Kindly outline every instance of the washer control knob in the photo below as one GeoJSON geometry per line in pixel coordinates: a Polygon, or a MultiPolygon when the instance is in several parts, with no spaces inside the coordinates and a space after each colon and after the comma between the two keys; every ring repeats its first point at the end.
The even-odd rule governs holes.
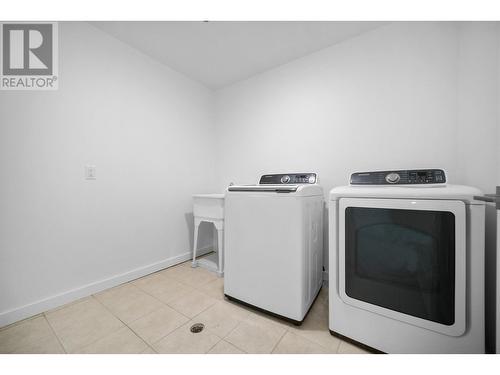
{"type": "Polygon", "coordinates": [[[315,176],[311,175],[310,177],[309,175],[308,182],[308,183],[312,184],[316,182],[316,180],[315,176]]]}
{"type": "Polygon", "coordinates": [[[286,184],[290,181],[290,176],[286,175],[284,175],[283,177],[282,175],[281,182],[281,183],[286,184]]]}
{"type": "Polygon", "coordinates": [[[394,184],[400,181],[400,175],[397,173],[388,173],[390,174],[386,175],[386,178],[385,178],[388,183],[394,184]]]}

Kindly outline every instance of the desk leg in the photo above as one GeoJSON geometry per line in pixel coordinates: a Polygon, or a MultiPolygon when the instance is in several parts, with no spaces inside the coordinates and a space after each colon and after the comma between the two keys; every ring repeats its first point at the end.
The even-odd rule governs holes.
{"type": "Polygon", "coordinates": [[[192,266],[193,268],[197,267],[196,255],[198,240],[198,233],[200,222],[200,220],[195,218],[194,232],[193,251],[192,266]]]}
{"type": "Polygon", "coordinates": [[[217,273],[219,277],[222,277],[224,271],[223,267],[224,263],[223,259],[224,247],[223,233],[224,233],[223,229],[219,229],[217,230],[218,238],[217,236],[218,241],[218,245],[217,249],[218,253],[218,269],[217,273]]]}

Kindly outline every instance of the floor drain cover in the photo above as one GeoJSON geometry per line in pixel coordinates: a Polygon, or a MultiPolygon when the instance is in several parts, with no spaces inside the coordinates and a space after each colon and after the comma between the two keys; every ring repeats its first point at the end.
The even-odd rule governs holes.
{"type": "Polygon", "coordinates": [[[201,332],[204,328],[204,324],[200,323],[196,323],[191,326],[190,331],[193,333],[197,333],[201,332]]]}

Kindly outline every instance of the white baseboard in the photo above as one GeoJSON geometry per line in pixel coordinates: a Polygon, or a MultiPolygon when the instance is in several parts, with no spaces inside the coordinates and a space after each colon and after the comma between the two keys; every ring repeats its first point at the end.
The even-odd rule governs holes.
{"type": "MultiPolygon", "coordinates": [[[[0,313],[0,327],[13,323],[63,305],[81,298],[86,297],[101,291],[144,276],[178,264],[188,260],[192,258],[192,252],[185,252],[185,253],[145,266],[134,269],[102,280],[87,284],[77,288],[45,298],[35,302],[0,313]]],[[[212,251],[211,246],[197,250],[197,255],[202,255],[212,251]]]]}

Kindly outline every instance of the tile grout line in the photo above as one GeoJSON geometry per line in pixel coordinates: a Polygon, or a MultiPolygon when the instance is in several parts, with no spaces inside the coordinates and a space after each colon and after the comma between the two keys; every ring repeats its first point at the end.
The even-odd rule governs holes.
{"type": "MultiPolygon", "coordinates": [[[[107,306],[92,295],[93,298],[100,304],[111,314],[116,318],[126,327],[137,337],[149,348],[153,350],[157,355],[159,353],[147,342],[135,332],[135,330],[131,327],[124,321],[112,312],[107,306]]],[[[158,308],[130,322],[130,324],[142,318],[143,317],[148,315],[159,310],[161,308],[158,308]]],[[[142,289],[134,285],[134,287],[135,287],[142,291],[142,289]]],[[[119,329],[117,329],[117,330],[112,333],[116,333],[119,329]]],[[[163,304],[163,303],[164,302],[160,301],[159,302],[163,304]]],[[[148,293],[144,292],[144,293],[149,295],[148,293]]],[[[94,343],[98,341],[97,339],[96,341],[92,343],[94,343]]],[[[86,346],[91,345],[90,343],[86,346]]],[[[120,327],[120,329],[122,328],[124,327],[120,327]]]]}
{"type": "MultiPolygon", "coordinates": [[[[182,268],[187,268],[196,272],[197,268],[208,272],[214,276],[214,279],[209,281],[209,283],[215,281],[221,277],[218,276],[212,271],[204,269],[205,268],[200,267],[196,267],[194,268],[189,265],[184,265],[184,263],[182,263],[175,267],[182,268]]],[[[201,285],[199,286],[195,286],[188,284],[180,279],[174,276],[168,275],[163,275],[168,278],[173,279],[185,285],[195,289],[199,289],[201,285]]],[[[170,268],[166,268],[159,272],[167,271],[170,268]]],[[[147,277],[147,274],[146,276],[143,277],[147,277]]]]}
{"type": "Polygon", "coordinates": [[[340,354],[339,352],[341,344],[343,341],[344,340],[339,339],[339,343],[338,343],[336,352],[335,352],[336,354],[340,354]]]}
{"type": "MultiPolygon", "coordinates": [[[[159,271],[156,273],[160,274],[170,280],[178,282],[183,285],[189,287],[193,289],[195,287],[193,287],[186,283],[172,276],[162,274],[162,271],[163,273],[172,268],[166,268],[164,269],[159,271]]],[[[154,272],[153,274],[149,274],[137,279],[130,281],[131,283],[138,280],[142,279],[155,274],[154,272]]],[[[139,288],[142,290],[143,290],[140,286],[136,286],[139,288]]]]}
{"type": "MultiPolygon", "coordinates": [[[[207,310],[215,305],[218,301],[214,298],[207,295],[207,297],[208,297],[215,300],[215,302],[204,309],[192,317],[190,317],[177,310],[176,308],[168,304],[165,304],[169,307],[175,311],[186,317],[190,320],[192,320],[207,310]]],[[[184,297],[179,297],[179,299],[182,298],[184,297]]],[[[175,300],[177,300],[176,298],[175,300]]]]}
{"type": "MultiPolygon", "coordinates": [[[[308,342],[321,347],[322,348],[328,351],[331,349],[321,343],[314,341],[309,338],[304,336],[301,334],[297,332],[291,331],[287,331],[290,333],[295,335],[308,342]]],[[[336,354],[340,345],[341,340],[339,339],[338,338],[339,343],[338,343],[334,353],[328,353],[331,354],[336,354]]]]}
{"type": "Polygon", "coordinates": [[[230,342],[224,339],[220,340],[223,341],[230,345],[234,346],[237,349],[243,352],[243,354],[249,354],[249,353],[245,351],[245,350],[230,342]]]}
{"type": "MultiPolygon", "coordinates": [[[[329,351],[330,350],[327,346],[320,343],[312,340],[307,337],[306,337],[299,332],[301,331],[297,329],[297,333],[289,329],[293,328],[294,327],[290,326],[288,328],[287,326],[287,331],[300,337],[310,342],[311,343],[315,344],[329,351]]],[[[330,353],[333,354],[338,354],[338,351],[343,340],[339,339],[338,338],[339,343],[338,341],[337,347],[335,351],[335,353],[330,353]]],[[[318,314],[311,311],[309,311],[307,315],[314,315],[318,316],[318,314]]],[[[311,309],[317,303],[321,301],[316,300],[312,306],[311,304],[311,309]]],[[[328,307],[328,300],[326,304],[328,307]]]]}
{"type": "MultiPolygon", "coordinates": [[[[165,306],[169,307],[177,313],[182,315],[190,320],[192,320],[202,313],[203,312],[213,306],[214,304],[211,305],[201,311],[197,314],[195,316],[191,317],[185,314],[178,310],[174,307],[165,302],[164,301],[165,306]]],[[[185,297],[185,295],[183,296],[172,300],[172,302],[185,297]]]]}
{"type": "Polygon", "coordinates": [[[241,319],[236,326],[231,330],[230,331],[222,340],[226,341],[227,342],[232,345],[238,349],[242,351],[246,354],[249,354],[246,351],[237,345],[229,341],[225,340],[226,336],[227,337],[239,327],[242,322],[241,319]]]}
{"type": "MultiPolygon", "coordinates": [[[[165,277],[172,280],[177,282],[192,289],[186,293],[186,295],[195,291],[201,293],[209,298],[215,301],[192,317],[190,317],[179,311],[173,306],[166,302],[160,301],[168,307],[188,319],[185,323],[181,325],[162,337],[155,341],[156,344],[173,333],[182,327],[187,325],[191,321],[212,307],[219,302],[217,299],[207,294],[198,286],[193,286],[183,282],[183,281],[171,276],[163,275],[165,277]]],[[[225,341],[224,338],[218,335],[213,332],[209,332],[220,339],[204,352],[206,354],[222,341],[225,341]]],[[[145,290],[137,286],[140,290],[154,298],[156,297],[145,290]]],[[[169,302],[172,302],[185,297],[185,295],[174,299],[169,302]]],[[[182,262],[178,267],[183,267],[183,264],[182,262]]],[[[209,281],[213,282],[217,279],[209,281]]],[[[188,267],[186,264],[184,267],[188,267]]],[[[133,330],[130,326],[129,328],[133,330]]]]}
{"type": "Polygon", "coordinates": [[[283,333],[278,341],[274,346],[269,354],[273,354],[274,351],[282,340],[283,340],[284,337],[289,331],[285,329],[284,333],[283,333]]]}
{"type": "MultiPolygon", "coordinates": [[[[50,323],[49,319],[47,317],[47,313],[58,311],[66,307],[73,305],[77,303],[83,302],[83,300],[92,299],[96,301],[102,305],[92,294],[88,296],[59,307],[53,310],[49,310],[39,314],[36,316],[43,316],[56,337],[56,338],[64,350],[65,354],[75,354],[70,352],[69,352],[63,344],[60,338],[50,323]]],[[[93,341],[83,346],[76,348],[77,349],[81,349],[96,342],[101,339],[108,335],[104,335],[93,341]]],[[[106,310],[116,318],[121,321],[120,319],[113,314],[104,306],[103,306],[106,310]]],[[[123,327],[119,327],[119,328],[107,334],[111,334],[116,332],[123,327]]],[[[24,320],[30,320],[35,317],[31,317],[24,320]]]]}
{"type": "Polygon", "coordinates": [[[206,354],[211,350],[218,344],[222,341],[223,341],[233,346],[237,349],[241,350],[243,353],[248,354],[247,352],[236,345],[229,342],[224,339],[228,336],[240,325],[241,321],[241,320],[224,336],[220,336],[214,332],[209,328],[207,328],[207,331],[210,331],[211,334],[218,337],[220,340],[218,341],[208,349],[205,353],[206,354]]]}
{"type": "Polygon", "coordinates": [[[224,339],[214,333],[212,331],[211,334],[212,334],[219,338],[220,339],[207,350],[203,353],[206,354],[212,349],[220,342],[224,339]]]}
{"type": "MultiPolygon", "coordinates": [[[[167,303],[159,299],[150,293],[137,286],[134,285],[134,287],[138,288],[140,291],[147,295],[151,297],[162,304],[164,306],[162,307],[167,307],[172,309],[178,313],[189,319],[191,319],[191,318],[180,312],[175,309],[167,303]]],[[[130,322],[131,323],[132,323],[150,314],[159,310],[161,309],[157,308],[152,311],[148,312],[148,313],[137,318],[130,322]]],[[[178,297],[181,298],[183,297],[178,297]]]]}
{"type": "MultiPolygon", "coordinates": [[[[171,334],[178,329],[192,321],[198,316],[215,305],[216,301],[215,303],[209,306],[197,314],[193,317],[192,318],[185,315],[179,311],[178,311],[173,307],[169,305],[167,306],[169,307],[176,312],[187,318],[188,320],[184,323],[167,334],[161,338],[156,341],[155,343],[157,343],[171,334]]],[[[211,334],[213,334],[222,339],[221,337],[213,333],[211,334]]]]}
{"type": "Polygon", "coordinates": [[[125,326],[130,329],[133,334],[143,342],[146,346],[147,347],[151,349],[156,353],[158,354],[154,348],[140,336],[129,326],[124,322],[125,326]]]}
{"type": "MultiPolygon", "coordinates": [[[[192,318],[184,314],[176,309],[172,306],[165,302],[160,300],[156,297],[150,293],[144,290],[138,286],[134,285],[137,288],[149,296],[153,298],[159,302],[163,305],[173,310],[177,313],[189,320],[177,327],[154,342],[153,345],[164,339],[175,331],[188,323],[203,312],[207,310],[218,302],[217,301],[200,312],[192,318]]],[[[130,322],[130,324],[148,315],[160,310],[160,307],[130,322]]],[[[121,321],[139,337],[140,337],[131,326],[124,322],[120,318],[120,322],[121,321]]],[[[171,278],[172,279],[195,290],[194,288],[175,279],[171,278]]],[[[147,342],[141,338],[148,346],[150,345],[147,342]]],[[[152,346],[151,348],[156,352],[152,346]]],[[[178,299],[185,297],[183,296],[178,299]]],[[[165,274],[164,276],[168,278],[165,274]]],[[[146,277],[150,275],[144,276],[146,277]]],[[[213,297],[207,296],[211,298],[213,297]]],[[[187,292],[190,293],[191,291],[187,292]]]]}
{"type": "MultiPolygon", "coordinates": [[[[117,316],[106,306],[93,295],[90,296],[95,300],[107,311],[114,317],[120,321],[120,322],[124,325],[103,336],[79,348],[80,349],[82,349],[95,343],[103,338],[108,336],[117,332],[121,329],[125,327],[129,328],[133,333],[137,336],[135,332],[121,319],[117,316]]],[[[139,337],[147,346],[149,346],[143,339],[139,337]]]]}
{"type": "MultiPolygon", "coordinates": [[[[267,354],[272,354],[275,349],[279,344],[287,333],[290,332],[290,328],[293,328],[292,327],[286,324],[281,324],[276,322],[271,319],[269,319],[269,324],[278,328],[283,328],[284,332],[283,332],[278,340],[278,341],[273,347],[270,353],[267,354]]],[[[226,342],[225,337],[229,336],[241,323],[246,321],[246,319],[248,319],[251,314],[253,314],[260,315],[253,311],[247,311],[247,317],[244,319],[239,321],[237,325],[223,338],[226,342]]],[[[230,344],[234,346],[238,349],[243,351],[244,353],[248,354],[248,353],[237,345],[228,341],[226,341],[230,344]]],[[[263,318],[268,319],[268,315],[264,313],[262,316],[263,318]]]]}
{"type": "MultiPolygon", "coordinates": [[[[184,314],[173,307],[166,302],[162,301],[152,294],[139,286],[133,284],[133,281],[139,280],[142,278],[139,278],[120,285],[132,284],[131,285],[152,298],[161,303],[163,307],[167,307],[173,310],[177,313],[188,319],[186,322],[171,331],[157,340],[153,344],[157,343],[165,338],[181,327],[183,326],[196,317],[213,306],[218,302],[217,300],[212,304],[198,313],[194,317],[190,317],[184,314]]],[[[156,350],[137,334],[133,328],[129,325],[138,320],[161,309],[161,308],[156,309],[142,316],[135,319],[128,324],[122,320],[101,302],[96,298],[92,295],[98,302],[102,305],[114,316],[118,319],[126,326],[148,346],[156,352],[156,350]]],[[[172,277],[166,275],[162,275],[168,278],[192,289],[187,294],[191,293],[193,291],[197,291],[203,294],[212,299],[215,299],[212,297],[207,295],[201,291],[172,277]]],[[[180,297],[173,300],[173,301],[184,297],[185,295],[180,297]]],[[[146,278],[152,274],[141,277],[146,278]]],[[[156,272],[159,273],[169,268],[156,272]]],[[[175,267],[179,267],[182,265],[177,265],[175,267]]]]}
{"type": "MultiPolygon", "coordinates": [[[[170,332],[166,335],[162,337],[162,338],[155,341],[155,344],[160,342],[161,341],[165,338],[177,331],[183,327],[188,325],[191,320],[188,320],[188,321],[184,323],[170,332]]],[[[224,339],[220,336],[216,334],[209,329],[207,327],[207,332],[210,331],[210,334],[215,336],[220,339],[211,347],[206,351],[202,354],[205,354],[221,341],[224,339]]],[[[180,354],[188,354],[186,353],[177,353],[180,354]]],[[[164,353],[167,354],[174,354],[172,353],[164,353]]],[[[163,353],[159,353],[157,354],[161,354],[163,353]]]]}
{"type": "MultiPolygon", "coordinates": [[[[191,320],[197,317],[202,314],[202,313],[206,311],[217,304],[218,301],[215,299],[209,296],[207,297],[211,298],[215,300],[215,302],[198,313],[191,318],[189,319],[191,320]]],[[[175,310],[174,306],[173,308],[172,306],[171,308],[175,310]]]]}
{"type": "Polygon", "coordinates": [[[55,330],[52,326],[48,318],[47,317],[45,312],[42,313],[42,314],[49,327],[53,333],[63,350],[65,354],[68,354],[68,352],[63,344],[61,340],[57,334],[55,330]]]}
{"type": "MultiPolygon", "coordinates": [[[[183,315],[184,317],[188,319],[187,321],[183,323],[179,326],[173,329],[173,330],[162,336],[159,339],[155,340],[150,346],[144,339],[140,338],[149,346],[154,350],[153,346],[152,345],[156,344],[180,328],[188,323],[189,323],[190,319],[183,315]]],[[[135,334],[140,337],[140,336],[131,326],[127,325],[128,328],[134,332],[134,334],[135,334]]],[[[130,323],[132,323],[142,318],[139,318],[130,323]]],[[[178,312],[175,310],[174,310],[174,311],[178,312]]],[[[150,314],[145,315],[146,316],[150,314]]]]}
{"type": "MultiPolygon", "coordinates": [[[[300,330],[294,331],[288,329],[288,333],[289,332],[298,336],[302,339],[304,339],[329,351],[330,351],[330,348],[327,346],[323,344],[310,339],[302,334],[301,334],[300,330]]],[[[332,354],[337,354],[340,347],[340,345],[343,340],[337,338],[338,342],[337,347],[335,351],[335,353],[330,353],[332,354]]],[[[292,328],[294,327],[289,327],[292,328]]]]}
{"type": "MultiPolygon", "coordinates": [[[[68,307],[82,303],[86,300],[91,299],[91,297],[95,294],[91,294],[86,296],[85,296],[68,302],[62,305],[52,308],[41,313],[42,314],[48,314],[53,313],[68,307]]],[[[104,289],[107,290],[109,289],[104,289]]]]}
{"type": "Polygon", "coordinates": [[[35,315],[27,317],[22,319],[8,324],[1,327],[0,328],[0,332],[9,329],[18,325],[34,319],[38,317],[40,317],[44,315],[44,312],[42,312],[35,315]]]}
{"type": "MultiPolygon", "coordinates": [[[[220,340],[209,349],[209,351],[219,343],[221,342],[219,341],[223,341],[235,347],[243,352],[243,353],[248,354],[246,351],[234,344],[224,339],[227,337],[234,331],[236,330],[243,320],[242,319],[238,319],[238,323],[226,334],[222,337],[212,332],[212,334],[216,335],[216,336],[220,337],[220,340]]],[[[212,305],[195,316],[193,319],[209,309],[217,304],[217,303],[226,301],[225,299],[222,301],[217,301],[212,305]]]]}
{"type": "MultiPolygon", "coordinates": [[[[210,298],[216,300],[213,304],[204,309],[194,316],[190,317],[179,311],[169,304],[169,303],[177,300],[181,298],[185,297],[185,295],[174,299],[168,303],[158,299],[157,297],[145,290],[139,286],[133,285],[137,288],[146,294],[168,307],[180,314],[191,320],[217,303],[217,300],[217,299],[212,297],[205,293],[197,287],[192,286],[172,277],[162,275],[182,284],[183,285],[188,287],[192,290],[187,293],[188,294],[194,291],[201,293],[210,298]]],[[[162,271],[169,269],[167,268],[162,271]]],[[[147,275],[143,277],[150,276],[147,275]]],[[[149,314],[143,315],[145,316],[149,314]]],[[[137,318],[137,320],[141,318],[137,318]]]]}
{"type": "MultiPolygon", "coordinates": [[[[90,295],[81,299],[81,300],[88,299],[94,300],[116,319],[120,321],[124,325],[112,331],[82,346],[75,348],[77,350],[85,348],[108,336],[117,332],[121,329],[125,327],[129,328],[133,333],[136,336],[142,341],[144,342],[146,346],[151,348],[152,350],[156,352],[151,346],[140,337],[136,333],[130,326],[114,313],[103,303],[93,294],[90,295]]],[[[66,354],[70,354],[62,343],[59,337],[50,323],[46,315],[49,311],[44,312],[39,315],[43,315],[56,337],[66,354]]],[[[61,309],[79,302],[79,300],[77,300],[64,305],[59,307],[53,311],[57,311],[61,309]]],[[[118,287],[131,283],[127,282],[112,288],[109,288],[98,293],[118,287]]],[[[149,313],[134,320],[134,322],[139,319],[149,314],[149,313]]],[[[159,308],[149,312],[151,313],[160,309],[159,308]]],[[[158,301],[161,302],[164,306],[164,302],[158,301]]]]}
{"type": "MultiPolygon", "coordinates": [[[[309,338],[298,332],[291,331],[287,331],[298,336],[302,339],[303,339],[313,344],[317,345],[326,350],[330,351],[330,348],[327,346],[323,344],[310,339],[311,338],[309,338]]],[[[333,354],[337,353],[340,346],[340,344],[342,341],[341,339],[337,339],[339,342],[335,351],[335,353],[331,353],[329,354],[333,354]]]]}

